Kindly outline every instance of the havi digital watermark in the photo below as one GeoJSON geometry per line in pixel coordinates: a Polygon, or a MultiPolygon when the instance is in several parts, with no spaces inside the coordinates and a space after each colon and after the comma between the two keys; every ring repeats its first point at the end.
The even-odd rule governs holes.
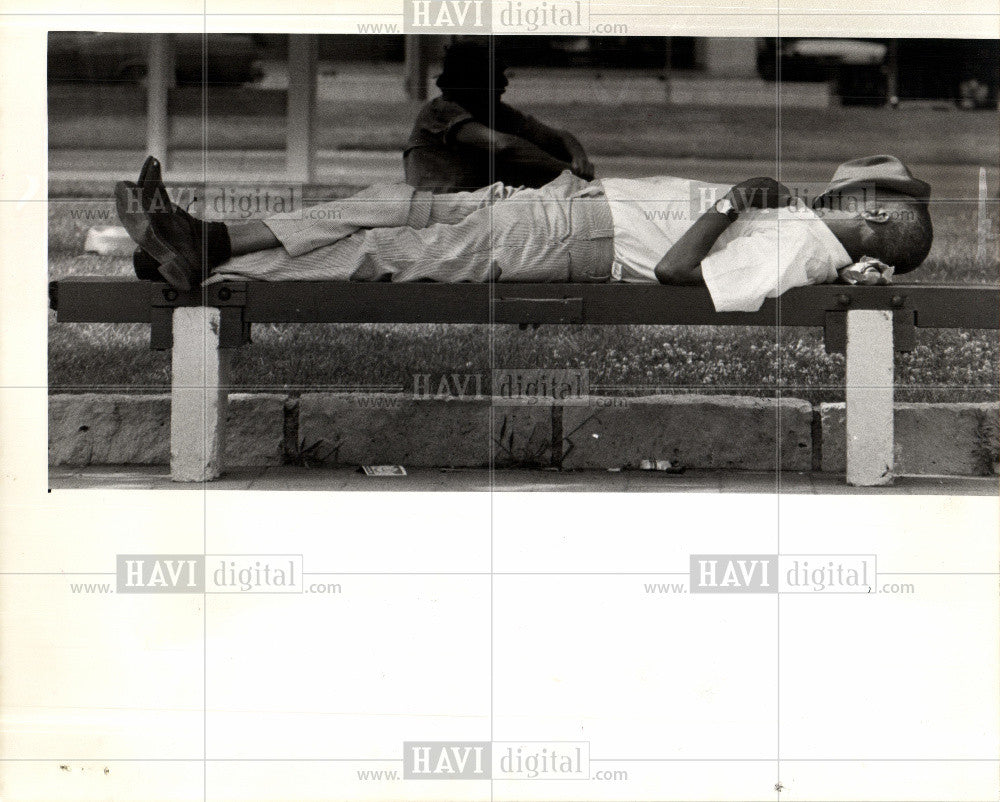
{"type": "Polygon", "coordinates": [[[872,593],[876,584],[877,572],[875,555],[696,554],[690,556],[689,575],[690,593],[872,593]]]}

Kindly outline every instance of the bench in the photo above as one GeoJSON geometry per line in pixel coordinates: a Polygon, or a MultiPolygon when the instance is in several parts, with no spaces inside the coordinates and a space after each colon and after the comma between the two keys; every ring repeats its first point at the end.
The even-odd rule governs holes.
{"type": "Polygon", "coordinates": [[[847,483],[861,486],[891,484],[893,465],[893,352],[913,350],[916,328],[1000,329],[1000,288],[996,285],[910,285],[870,286],[822,285],[792,289],[752,313],[716,313],[706,288],[629,284],[483,284],[296,282],[225,282],[182,294],[161,283],[99,277],[73,277],[49,283],[50,304],[60,322],[143,322],[151,326],[151,348],[172,350],[171,435],[171,477],[176,481],[206,481],[219,477],[228,397],[228,365],[232,350],[249,343],[253,323],[373,323],[574,324],[651,324],[822,327],[828,352],[846,353],[847,483]]]}

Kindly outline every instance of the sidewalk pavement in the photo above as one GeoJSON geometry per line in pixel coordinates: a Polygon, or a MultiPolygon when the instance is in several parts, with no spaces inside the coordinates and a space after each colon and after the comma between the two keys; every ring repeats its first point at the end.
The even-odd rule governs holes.
{"type": "Polygon", "coordinates": [[[412,469],[403,477],[368,477],[354,468],[310,468],[291,466],[229,470],[222,479],[206,484],[173,483],[166,466],[92,466],[83,468],[53,467],[49,469],[50,490],[90,489],[95,490],[124,489],[238,490],[349,491],[544,492],[635,492],[744,493],[773,494],[777,492],[811,495],[998,495],[997,477],[899,477],[893,486],[863,488],[847,487],[841,474],[690,471],[680,475],[646,471],[568,471],[533,469],[412,469]]]}

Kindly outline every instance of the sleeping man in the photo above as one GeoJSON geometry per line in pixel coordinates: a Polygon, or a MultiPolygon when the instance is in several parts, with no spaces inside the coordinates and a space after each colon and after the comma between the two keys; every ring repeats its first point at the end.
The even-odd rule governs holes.
{"type": "Polygon", "coordinates": [[[791,287],[837,281],[841,271],[867,257],[901,275],[919,266],[931,248],[932,228],[928,210],[930,186],[919,180],[894,156],[873,156],[841,164],[827,189],[809,207],[772,178],[753,178],[732,186],[668,177],[587,181],[566,172],[537,190],[495,184],[473,192],[430,194],[402,184],[373,186],[352,197],[269,218],[237,224],[201,221],[168,201],[156,159],[147,159],[137,184],[121,181],[116,187],[117,213],[139,247],[135,264],[144,263],[146,278],[152,265],[170,285],[182,291],[221,280],[429,281],[450,282],[657,282],[664,284],[706,284],[717,311],[753,311],[791,287]]]}

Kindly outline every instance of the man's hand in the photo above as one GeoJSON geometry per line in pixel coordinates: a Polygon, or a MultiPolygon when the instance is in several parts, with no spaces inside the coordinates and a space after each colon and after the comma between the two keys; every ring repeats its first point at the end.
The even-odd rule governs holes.
{"type": "Polygon", "coordinates": [[[571,164],[571,172],[581,178],[588,181],[593,180],[595,174],[594,167],[584,152],[573,156],[571,164]]]}
{"type": "Polygon", "coordinates": [[[572,173],[581,178],[588,181],[593,180],[595,174],[595,170],[584,149],[577,139],[567,131],[560,131],[559,135],[563,149],[569,157],[572,173]]]}
{"type": "Polygon", "coordinates": [[[756,177],[738,183],[724,196],[729,199],[737,210],[741,212],[749,208],[777,208],[788,203],[790,193],[787,187],[772,178],[766,177],[756,177]]]}

